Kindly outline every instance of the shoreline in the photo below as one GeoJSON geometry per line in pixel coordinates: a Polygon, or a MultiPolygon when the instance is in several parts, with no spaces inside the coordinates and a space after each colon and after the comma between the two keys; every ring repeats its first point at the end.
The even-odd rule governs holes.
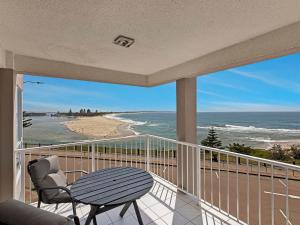
{"type": "Polygon", "coordinates": [[[129,123],[114,118],[103,116],[97,116],[93,117],[77,117],[72,120],[68,121],[64,123],[67,129],[78,134],[83,135],[87,137],[94,138],[109,138],[122,137],[136,135],[136,132],[132,130],[129,123]]]}

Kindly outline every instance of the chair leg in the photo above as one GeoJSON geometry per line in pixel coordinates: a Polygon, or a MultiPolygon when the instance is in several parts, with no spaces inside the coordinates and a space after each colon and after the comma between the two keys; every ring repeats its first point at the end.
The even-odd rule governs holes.
{"type": "Polygon", "coordinates": [[[72,202],[73,215],[76,216],[77,215],[76,212],[76,203],[72,202]]]}
{"type": "Polygon", "coordinates": [[[93,220],[93,224],[96,225],[97,225],[96,215],[95,217],[94,215],[93,220]]]}
{"type": "Polygon", "coordinates": [[[39,199],[38,198],[38,203],[37,207],[40,208],[41,204],[41,200],[39,199]]]}
{"type": "Polygon", "coordinates": [[[57,202],[55,209],[56,211],[58,208],[59,204],[57,202]]]}

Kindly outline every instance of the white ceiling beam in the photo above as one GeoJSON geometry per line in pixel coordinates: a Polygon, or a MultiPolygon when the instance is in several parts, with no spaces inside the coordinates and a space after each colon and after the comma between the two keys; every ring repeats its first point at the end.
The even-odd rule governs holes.
{"type": "Polygon", "coordinates": [[[198,76],[235,67],[253,63],[264,60],[286,55],[300,51],[300,22],[295,23],[257,37],[251,39],[231,46],[181,64],[155,73],[149,76],[148,81],[148,85],[153,86],[174,81],[181,78],[198,76]]]}
{"type": "Polygon", "coordinates": [[[81,80],[112,83],[119,84],[125,84],[130,85],[143,86],[147,85],[147,77],[136,74],[117,71],[106,69],[80,65],[69,63],[50,60],[32,57],[20,55],[15,55],[15,68],[18,73],[35,75],[40,76],[47,76],[60,78],[81,80]]]}

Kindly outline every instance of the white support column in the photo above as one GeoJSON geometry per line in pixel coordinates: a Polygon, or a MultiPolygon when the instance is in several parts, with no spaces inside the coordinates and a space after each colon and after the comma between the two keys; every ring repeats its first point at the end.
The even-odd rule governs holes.
{"type": "Polygon", "coordinates": [[[0,83],[0,202],[14,197],[15,177],[15,163],[14,150],[16,146],[16,131],[17,129],[15,108],[16,98],[16,85],[18,81],[17,76],[13,68],[13,53],[5,51],[4,53],[2,50],[1,54],[0,83]]]}
{"type": "MultiPolygon", "coordinates": [[[[196,110],[197,106],[196,99],[197,94],[196,85],[196,78],[185,78],[183,79],[177,80],[176,84],[177,106],[177,140],[191,143],[196,144],[197,142],[197,115],[196,110]]],[[[179,187],[182,187],[190,193],[196,193],[197,187],[196,164],[196,156],[195,152],[192,148],[188,148],[180,145],[177,152],[178,162],[178,181],[179,187]],[[194,182],[194,188],[192,187],[194,182]]]]}

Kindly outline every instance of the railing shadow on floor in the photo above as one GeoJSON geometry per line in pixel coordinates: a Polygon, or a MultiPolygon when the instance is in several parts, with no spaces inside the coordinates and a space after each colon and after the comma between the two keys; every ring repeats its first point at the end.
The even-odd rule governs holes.
{"type": "Polygon", "coordinates": [[[190,217],[188,218],[192,223],[202,225],[221,225],[242,224],[244,225],[245,223],[241,221],[239,223],[233,220],[226,214],[211,207],[210,204],[203,202],[198,203],[198,200],[194,197],[188,194],[184,193],[177,189],[174,185],[170,184],[165,181],[161,181],[161,178],[156,177],[155,180],[154,185],[149,194],[154,198],[162,205],[170,210],[173,214],[173,223],[167,223],[173,225],[178,224],[178,215],[183,216],[189,215],[190,217]],[[198,216],[194,217],[194,211],[198,211],[198,216]],[[185,213],[189,211],[193,213],[185,213]]]}

